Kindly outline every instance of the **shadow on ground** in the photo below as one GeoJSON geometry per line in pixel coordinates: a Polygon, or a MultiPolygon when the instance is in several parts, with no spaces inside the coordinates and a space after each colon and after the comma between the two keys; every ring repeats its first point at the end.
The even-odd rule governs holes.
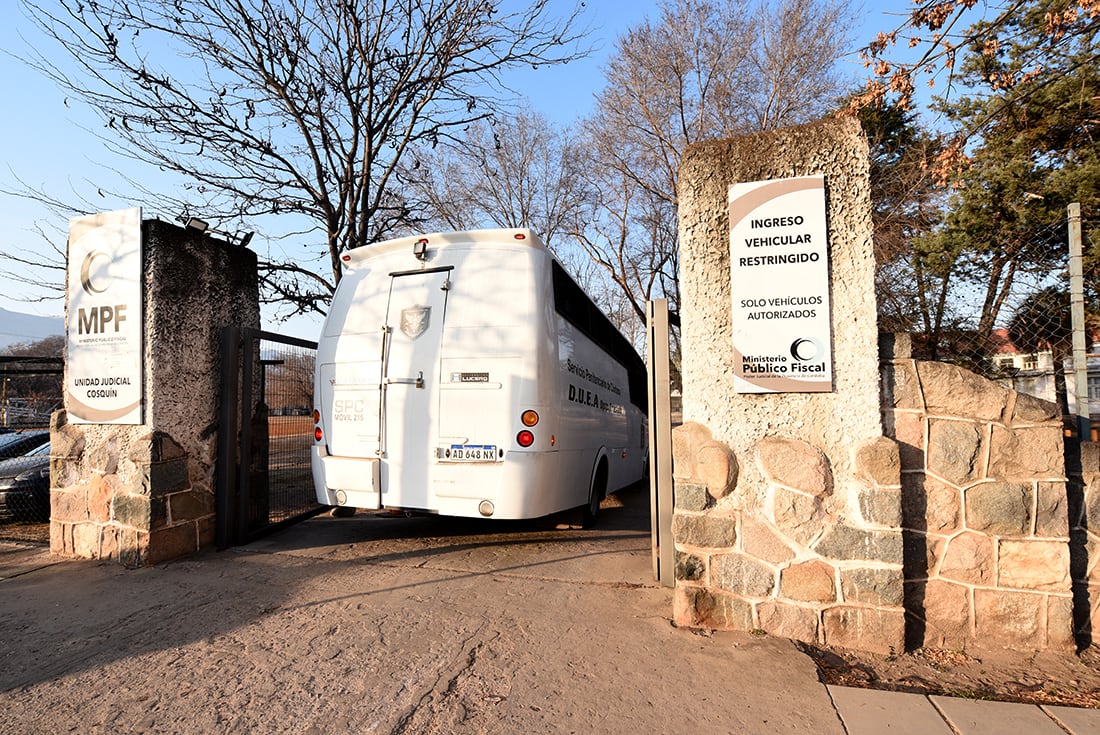
{"type": "Polygon", "coordinates": [[[0,640],[5,641],[5,666],[0,669],[0,692],[81,674],[119,662],[227,639],[237,639],[274,616],[333,606],[363,606],[370,598],[415,595],[419,604],[431,604],[431,588],[440,584],[465,586],[475,595],[505,578],[632,587],[646,586],[649,548],[649,498],[644,488],[631,488],[606,500],[596,529],[557,528],[566,518],[519,521],[392,516],[362,513],[349,518],[316,517],[237,550],[207,553],[151,568],[128,570],[110,562],[62,561],[50,557],[44,548],[4,547],[13,554],[0,554],[0,640]],[[410,578],[410,570],[427,573],[410,578]]]}

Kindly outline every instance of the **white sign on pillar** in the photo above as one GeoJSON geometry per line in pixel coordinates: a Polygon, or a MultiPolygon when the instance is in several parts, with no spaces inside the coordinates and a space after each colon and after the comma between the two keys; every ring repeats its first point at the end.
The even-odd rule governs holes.
{"type": "Polygon", "coordinates": [[[142,348],[143,314],[141,208],[123,210],[71,219],[68,249],[65,406],[70,423],[141,424],[143,420],[142,348]]]}
{"type": "Polygon", "coordinates": [[[832,391],[832,349],[830,319],[829,267],[824,176],[812,176],[735,184],[729,190],[733,344],[735,353],[734,389],[739,393],[824,392],[832,391]]]}

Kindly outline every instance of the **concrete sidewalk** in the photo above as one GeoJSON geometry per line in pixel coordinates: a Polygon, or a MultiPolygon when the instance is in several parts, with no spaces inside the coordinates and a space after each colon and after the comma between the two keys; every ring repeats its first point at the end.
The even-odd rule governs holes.
{"type": "Polygon", "coordinates": [[[1100,710],[1055,706],[1041,706],[996,702],[829,686],[829,694],[848,735],[956,735],[1002,735],[1006,733],[1025,733],[1029,735],[1093,735],[1100,733],[1100,710]]]}
{"type": "Polygon", "coordinates": [[[822,686],[813,662],[786,640],[732,633],[703,634],[670,626],[671,594],[651,580],[648,527],[634,497],[620,507],[606,507],[598,529],[558,531],[534,525],[362,515],[346,519],[316,518],[242,549],[204,555],[152,568],[125,571],[114,564],[56,561],[43,549],[0,545],[0,732],[317,733],[749,733],[951,733],[948,723],[963,735],[991,732],[1100,732],[1094,711],[1019,706],[822,686]]]}

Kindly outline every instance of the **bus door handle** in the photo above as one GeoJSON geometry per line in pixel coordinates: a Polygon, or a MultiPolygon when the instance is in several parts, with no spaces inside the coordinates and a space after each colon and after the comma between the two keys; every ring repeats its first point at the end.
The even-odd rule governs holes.
{"type": "Polygon", "coordinates": [[[413,385],[417,388],[423,389],[425,385],[422,371],[418,371],[418,376],[415,378],[386,378],[386,385],[399,384],[409,384],[413,385]]]}

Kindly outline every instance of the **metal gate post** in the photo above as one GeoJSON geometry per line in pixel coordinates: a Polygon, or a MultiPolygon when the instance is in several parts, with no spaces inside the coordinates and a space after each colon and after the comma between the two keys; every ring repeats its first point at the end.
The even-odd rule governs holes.
{"type": "Polygon", "coordinates": [[[225,549],[237,542],[235,513],[237,489],[238,446],[239,386],[240,373],[239,358],[241,331],[238,327],[229,326],[223,328],[220,335],[220,391],[218,450],[216,465],[216,521],[215,540],[218,549],[225,549]]]}
{"type": "Polygon", "coordinates": [[[1068,222],[1069,271],[1071,295],[1072,353],[1074,372],[1077,432],[1079,442],[1091,441],[1091,415],[1089,402],[1086,333],[1086,327],[1084,313],[1082,237],[1080,203],[1070,203],[1067,208],[1068,222]]]}
{"type": "Polygon", "coordinates": [[[669,324],[668,303],[665,298],[647,301],[647,354],[649,386],[649,445],[652,551],[654,577],[665,587],[674,587],[675,549],[672,535],[673,497],[670,384],[669,365],[669,324]]]}
{"type": "Polygon", "coordinates": [[[255,361],[253,352],[258,350],[259,339],[258,330],[246,329],[242,333],[241,372],[240,430],[240,459],[238,466],[236,509],[236,523],[237,543],[246,543],[252,528],[250,505],[252,493],[253,435],[253,404],[256,399],[253,381],[255,380],[255,361]]]}

